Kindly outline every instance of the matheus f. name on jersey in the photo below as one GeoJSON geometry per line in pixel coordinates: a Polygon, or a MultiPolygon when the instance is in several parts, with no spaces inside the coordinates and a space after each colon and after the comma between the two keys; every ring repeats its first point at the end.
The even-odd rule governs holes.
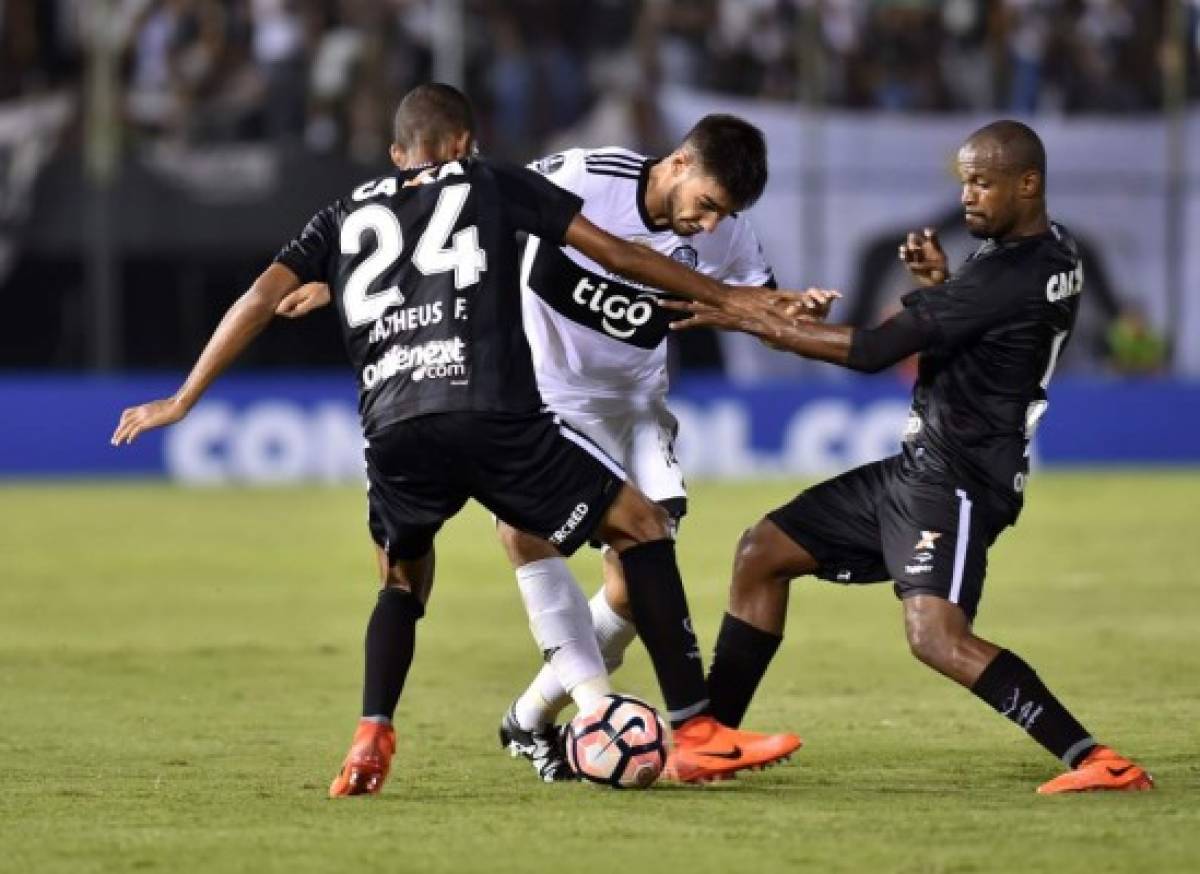
{"type": "Polygon", "coordinates": [[[277,260],[292,269],[303,282],[324,282],[341,291],[336,301],[348,354],[359,376],[360,410],[367,437],[396,422],[436,412],[533,412],[541,406],[516,300],[519,284],[513,235],[520,230],[559,243],[581,204],[577,197],[527,171],[480,159],[465,159],[430,168],[397,172],[366,183],[317,214],[299,236],[280,251],[277,260]],[[489,263],[486,252],[512,254],[500,263],[489,263]]]}

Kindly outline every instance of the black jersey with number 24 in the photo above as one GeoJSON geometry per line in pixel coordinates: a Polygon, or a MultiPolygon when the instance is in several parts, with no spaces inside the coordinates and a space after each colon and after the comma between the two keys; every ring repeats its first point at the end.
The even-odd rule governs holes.
{"type": "Polygon", "coordinates": [[[934,344],[920,354],[911,415],[906,433],[905,454],[925,470],[937,470],[965,485],[979,485],[1000,499],[1015,519],[1021,508],[1028,467],[1028,444],[1047,406],[1046,388],[1075,320],[1083,284],[1083,273],[1077,247],[1063,227],[1053,223],[1046,233],[1003,243],[987,240],[955,277],[943,284],[914,291],[905,296],[902,303],[931,329],[934,344]]]}
{"type": "Polygon", "coordinates": [[[519,230],[562,244],[566,229],[581,207],[580,199],[529,170],[475,158],[399,172],[367,182],[315,215],[300,235],[283,248],[275,259],[295,272],[302,282],[327,282],[338,310],[347,352],[358,375],[360,412],[367,437],[396,422],[437,412],[530,413],[541,406],[521,318],[518,254],[515,233],[519,230]]]}

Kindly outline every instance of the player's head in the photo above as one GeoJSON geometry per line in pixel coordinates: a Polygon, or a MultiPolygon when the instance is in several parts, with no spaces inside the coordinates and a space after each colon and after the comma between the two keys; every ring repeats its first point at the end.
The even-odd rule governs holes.
{"type": "Polygon", "coordinates": [[[962,186],[961,199],[968,229],[973,236],[1003,238],[1030,219],[1045,214],[1045,197],[1046,155],[1042,141],[1030,127],[1017,121],[1001,120],[987,125],[972,134],[958,151],[957,167],[962,186]]]}
{"type": "Polygon", "coordinates": [[[703,117],[688,133],[679,147],[663,160],[667,170],[665,197],[669,222],[673,231],[682,236],[713,230],[719,221],[731,213],[752,206],[761,195],[767,180],[766,144],[761,130],[745,121],[731,115],[715,114],[703,117]]]}
{"type": "Polygon", "coordinates": [[[402,98],[394,116],[391,158],[398,167],[413,163],[446,161],[467,156],[475,150],[475,124],[473,108],[465,95],[457,89],[444,83],[432,82],[416,86],[402,98]]]}

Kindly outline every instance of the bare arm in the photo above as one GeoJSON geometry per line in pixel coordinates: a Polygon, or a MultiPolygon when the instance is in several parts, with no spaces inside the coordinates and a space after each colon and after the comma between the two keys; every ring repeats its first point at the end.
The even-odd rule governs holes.
{"type": "Polygon", "coordinates": [[[774,348],[795,353],[804,357],[846,366],[854,329],[844,325],[832,325],[821,321],[796,317],[793,306],[779,293],[758,296],[739,292],[714,307],[701,303],[670,301],[661,302],[664,307],[690,313],[690,317],[673,323],[672,330],[708,327],[744,332],[756,336],[774,348]]]}
{"type": "Polygon", "coordinates": [[[716,304],[733,288],[686,267],[644,246],[631,243],[609,234],[581,215],[576,215],[568,227],[564,239],[565,243],[583,253],[611,271],[646,285],[701,302],[716,304]]]}
{"type": "Polygon", "coordinates": [[[860,329],[845,325],[832,325],[807,318],[795,318],[793,305],[780,295],[760,296],[736,291],[716,306],[686,301],[662,301],[662,305],[670,309],[690,313],[690,317],[672,324],[674,330],[705,326],[740,331],[759,337],[773,347],[812,359],[835,364],[863,372],[877,372],[929,346],[933,340],[933,330],[908,311],[903,311],[875,328],[860,329]]]}
{"type": "Polygon", "coordinates": [[[269,323],[283,298],[299,286],[299,280],[291,269],[276,263],[268,267],[253,284],[228,310],[199,357],[185,381],[173,396],[125,409],[111,439],[113,445],[128,444],[145,431],[175,423],[187,414],[211,384],[269,323]]]}
{"type": "Polygon", "coordinates": [[[299,318],[331,303],[331,293],[328,285],[314,282],[306,284],[285,296],[276,309],[276,315],[291,318],[299,318]]]}

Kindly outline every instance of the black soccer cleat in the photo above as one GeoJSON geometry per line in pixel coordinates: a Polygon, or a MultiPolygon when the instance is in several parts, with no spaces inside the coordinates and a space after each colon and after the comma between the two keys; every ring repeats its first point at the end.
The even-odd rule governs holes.
{"type": "Polygon", "coordinates": [[[527,730],[520,727],[516,720],[514,707],[510,706],[500,722],[499,737],[502,748],[506,749],[513,758],[523,757],[530,761],[539,778],[545,782],[573,781],[578,779],[566,760],[563,734],[565,726],[550,725],[541,730],[527,730]]]}

